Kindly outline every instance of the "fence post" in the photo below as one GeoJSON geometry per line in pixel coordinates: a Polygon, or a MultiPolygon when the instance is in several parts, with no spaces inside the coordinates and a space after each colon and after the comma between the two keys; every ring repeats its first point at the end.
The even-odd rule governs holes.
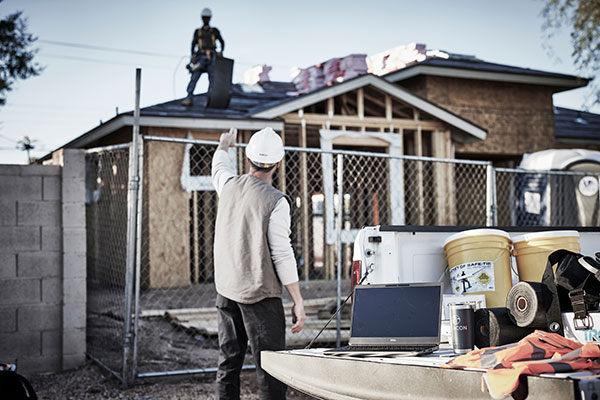
{"type": "Polygon", "coordinates": [[[490,162],[486,167],[486,226],[497,226],[497,208],[496,185],[496,171],[490,162]]]}
{"type": "Polygon", "coordinates": [[[143,204],[144,154],[144,142],[143,137],[139,136],[139,151],[138,160],[139,178],[140,186],[137,199],[138,205],[137,210],[136,233],[136,250],[135,273],[134,315],[133,352],[132,378],[135,379],[137,377],[138,367],[138,342],[140,303],[141,266],[142,258],[142,241],[143,204]]]}
{"type": "MultiPolygon", "coordinates": [[[[337,233],[336,243],[337,247],[337,294],[336,298],[337,302],[337,310],[341,305],[341,285],[343,256],[342,241],[342,228],[344,209],[343,178],[343,154],[337,154],[337,182],[338,200],[337,233]]],[[[340,347],[341,343],[341,312],[337,312],[336,341],[336,347],[340,347]]]]}
{"type": "Polygon", "coordinates": [[[138,164],[138,153],[139,123],[140,112],[139,107],[140,103],[141,69],[137,67],[136,75],[134,121],[132,139],[129,152],[129,175],[127,205],[127,227],[125,292],[124,319],[123,357],[122,368],[123,380],[122,382],[124,387],[128,387],[130,381],[129,362],[131,342],[131,332],[132,302],[135,260],[136,256],[135,248],[136,236],[137,196],[139,187],[138,164]]]}

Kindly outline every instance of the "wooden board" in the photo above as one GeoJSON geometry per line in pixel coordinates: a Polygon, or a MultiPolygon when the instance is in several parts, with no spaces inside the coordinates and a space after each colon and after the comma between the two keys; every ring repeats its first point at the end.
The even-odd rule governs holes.
{"type": "MultiPolygon", "coordinates": [[[[216,308],[212,307],[199,308],[152,310],[146,310],[141,313],[141,318],[166,318],[175,326],[189,332],[194,335],[199,334],[210,337],[216,337],[218,332],[218,318],[216,308]]],[[[292,320],[291,311],[292,303],[284,302],[284,311],[286,315],[286,345],[291,346],[298,346],[306,344],[312,340],[327,321],[323,316],[330,316],[332,307],[335,303],[335,297],[305,300],[305,310],[307,317],[304,329],[298,334],[291,334],[292,320]]],[[[336,322],[334,319],[315,342],[322,343],[330,343],[336,341],[336,322]]],[[[342,319],[341,328],[342,340],[348,340],[350,323],[349,319],[342,319]]]]}
{"type": "Polygon", "coordinates": [[[148,142],[148,223],[149,235],[148,239],[149,251],[149,287],[154,288],[179,287],[187,286],[190,282],[189,194],[182,189],[180,179],[185,146],[173,143],[148,142]]]}

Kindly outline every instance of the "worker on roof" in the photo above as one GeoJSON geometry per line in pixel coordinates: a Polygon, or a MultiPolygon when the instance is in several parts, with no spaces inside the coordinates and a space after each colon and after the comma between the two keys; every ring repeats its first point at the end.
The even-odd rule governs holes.
{"type": "Polygon", "coordinates": [[[186,67],[191,74],[190,82],[187,87],[187,96],[181,103],[187,107],[193,103],[193,93],[197,83],[203,72],[207,72],[210,80],[211,79],[216,58],[217,55],[222,55],[225,43],[218,29],[209,25],[212,14],[210,8],[204,8],[201,13],[201,17],[203,21],[203,26],[195,30],[191,46],[191,61],[186,67]],[[219,52],[216,51],[216,44],[217,40],[221,46],[219,52]]]}
{"type": "Polygon", "coordinates": [[[282,302],[282,284],[286,288],[294,304],[292,308],[293,325],[290,332],[296,333],[302,330],[306,318],[298,280],[297,267],[290,240],[290,199],[272,186],[272,178],[284,155],[283,143],[279,135],[271,128],[265,128],[253,134],[245,151],[249,167],[248,174],[236,175],[229,160],[228,149],[234,146],[237,133],[235,129],[221,135],[219,145],[212,159],[212,181],[219,197],[215,234],[214,249],[215,281],[217,296],[219,356],[216,387],[217,399],[240,399],[240,374],[248,344],[254,357],[260,399],[285,399],[286,386],[261,369],[260,354],[262,350],[282,351],[285,347],[285,317],[282,302]]]}

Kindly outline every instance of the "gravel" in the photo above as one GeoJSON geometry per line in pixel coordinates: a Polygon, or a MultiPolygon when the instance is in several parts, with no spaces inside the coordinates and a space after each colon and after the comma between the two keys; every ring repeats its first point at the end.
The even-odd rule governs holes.
{"type": "MultiPolygon", "coordinates": [[[[193,376],[170,378],[145,379],[126,389],[122,388],[119,381],[105,372],[89,360],[85,365],[77,369],[58,373],[51,373],[32,375],[27,377],[36,391],[39,399],[63,399],[67,400],[94,399],[150,400],[165,399],[214,399],[214,374],[209,376],[193,376]]],[[[259,398],[254,372],[245,370],[241,375],[241,400],[255,400],[259,398]]],[[[287,400],[308,400],[313,398],[288,387],[287,400]]]]}

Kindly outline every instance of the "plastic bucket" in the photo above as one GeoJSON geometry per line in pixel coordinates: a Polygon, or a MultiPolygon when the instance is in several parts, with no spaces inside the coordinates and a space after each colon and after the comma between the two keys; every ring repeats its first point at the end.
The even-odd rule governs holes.
{"type": "Polygon", "coordinates": [[[457,294],[484,294],[486,299],[486,307],[506,307],[506,297],[512,285],[510,269],[510,255],[511,243],[510,236],[504,231],[493,229],[474,229],[454,234],[447,238],[444,244],[444,250],[449,270],[452,291],[457,294]]]}
{"type": "Polygon", "coordinates": [[[514,246],[513,253],[515,257],[520,281],[531,281],[540,282],[544,272],[549,254],[559,249],[566,249],[577,253],[580,252],[579,233],[573,229],[569,231],[550,231],[533,233],[517,236],[513,239],[514,246]]]}

